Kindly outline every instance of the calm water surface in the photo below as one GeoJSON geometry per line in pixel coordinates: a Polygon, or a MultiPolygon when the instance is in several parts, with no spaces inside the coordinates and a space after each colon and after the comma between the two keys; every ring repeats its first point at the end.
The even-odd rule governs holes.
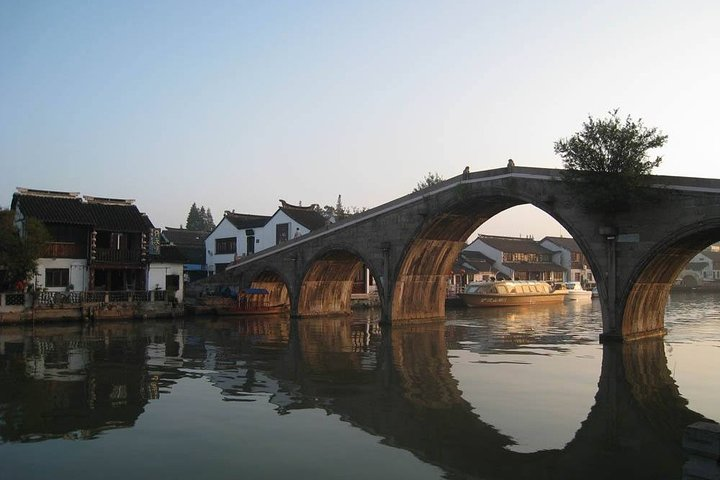
{"type": "Polygon", "coordinates": [[[706,418],[720,421],[720,296],[674,294],[667,309],[667,337],[623,345],[599,345],[601,317],[597,300],[531,308],[451,310],[445,322],[382,330],[376,325],[377,311],[356,312],[352,317],[291,320],[272,318],[186,318],[173,321],[104,323],[91,326],[0,327],[0,475],[1,479],[288,478],[426,479],[447,478],[680,478],[686,458],[681,448],[682,431],[689,423],[706,418]]]}

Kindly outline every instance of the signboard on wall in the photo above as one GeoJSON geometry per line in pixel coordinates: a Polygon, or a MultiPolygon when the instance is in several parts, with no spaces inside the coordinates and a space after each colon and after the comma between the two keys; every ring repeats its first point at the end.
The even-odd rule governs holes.
{"type": "Polygon", "coordinates": [[[160,241],[161,229],[157,228],[153,228],[150,232],[150,239],[148,249],[148,253],[151,255],[160,255],[160,241]]]}

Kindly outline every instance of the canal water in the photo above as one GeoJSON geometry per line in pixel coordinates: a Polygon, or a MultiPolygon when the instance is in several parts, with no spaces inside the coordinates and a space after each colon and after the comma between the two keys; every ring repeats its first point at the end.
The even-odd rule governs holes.
{"type": "Polygon", "coordinates": [[[291,320],[274,318],[181,318],[176,320],[26,327],[0,326],[0,479],[159,479],[272,479],[276,478],[429,479],[681,478],[687,458],[680,445],[686,425],[702,419],[720,420],[720,295],[673,294],[666,313],[667,337],[621,345],[600,345],[601,315],[597,300],[524,308],[449,310],[446,321],[381,330],[374,310],[355,312],[352,317],[291,320]]]}

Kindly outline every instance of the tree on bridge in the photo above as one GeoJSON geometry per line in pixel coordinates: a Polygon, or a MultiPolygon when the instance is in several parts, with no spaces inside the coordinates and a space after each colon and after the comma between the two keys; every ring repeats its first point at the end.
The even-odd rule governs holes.
{"type": "Polygon", "coordinates": [[[326,205],[321,208],[316,206],[316,210],[328,220],[333,219],[336,221],[345,219],[359,213],[366,211],[366,207],[357,207],[353,206],[347,207],[343,206],[341,194],[339,195],[335,206],[326,205]]]}
{"type": "Polygon", "coordinates": [[[445,179],[436,172],[428,172],[424,179],[420,182],[417,185],[413,190],[413,193],[420,191],[431,186],[442,182],[445,179]]]}
{"type": "Polygon", "coordinates": [[[610,112],[609,118],[597,119],[589,116],[582,129],[569,138],[556,141],[554,145],[554,152],[561,156],[565,170],[565,179],[577,192],[583,205],[591,210],[609,213],[621,211],[629,206],[632,196],[640,194],[653,169],[660,165],[662,156],[650,157],[648,151],[652,149],[662,147],[668,138],[656,129],[643,126],[642,119],[635,121],[628,115],[624,120],[619,117],[617,109],[610,112]]]}

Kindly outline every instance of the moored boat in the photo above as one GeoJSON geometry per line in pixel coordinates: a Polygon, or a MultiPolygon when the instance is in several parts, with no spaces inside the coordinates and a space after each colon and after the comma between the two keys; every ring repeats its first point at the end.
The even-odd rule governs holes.
{"type": "Polygon", "coordinates": [[[566,298],[569,300],[577,300],[590,299],[592,296],[592,291],[583,289],[579,282],[568,282],[565,284],[567,287],[567,294],[566,298]]]}
{"type": "Polygon", "coordinates": [[[525,281],[504,280],[491,282],[473,282],[467,285],[463,293],[459,294],[465,305],[469,307],[491,307],[528,305],[558,303],[563,301],[566,296],[553,293],[549,284],[542,281],[525,281]]]}

